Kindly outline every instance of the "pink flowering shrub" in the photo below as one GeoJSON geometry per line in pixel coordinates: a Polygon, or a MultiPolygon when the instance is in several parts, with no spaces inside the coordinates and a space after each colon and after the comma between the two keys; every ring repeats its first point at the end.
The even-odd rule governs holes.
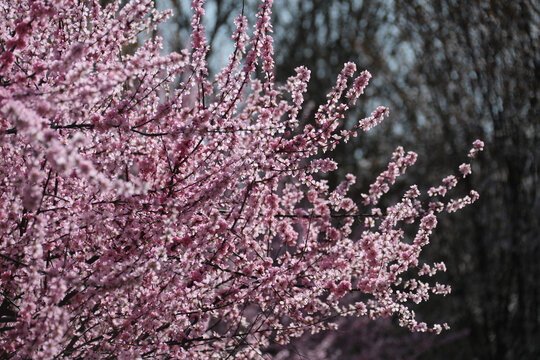
{"type": "MultiPolygon", "coordinates": [[[[151,30],[169,14],[156,12],[151,0],[115,1],[103,8],[97,1],[58,0],[54,1],[0,0],[0,147],[2,158],[0,164],[0,352],[2,358],[124,358],[257,358],[273,342],[284,344],[304,333],[334,328],[333,320],[346,316],[395,317],[413,331],[439,331],[447,325],[417,323],[412,306],[436,294],[448,294],[450,287],[425,280],[439,270],[445,270],[444,264],[420,265],[418,257],[437,224],[438,213],[454,211],[478,199],[477,193],[444,202],[443,198],[459,179],[449,176],[422,201],[418,186],[412,186],[397,203],[383,210],[377,207],[379,199],[416,159],[416,154],[397,148],[387,169],[374,181],[360,206],[346,195],[356,178],[351,174],[334,190],[316,174],[335,170],[338,164],[323,155],[356,133],[343,129],[343,117],[365,89],[371,75],[366,71],[356,75],[356,64],[346,63],[325,103],[319,107],[312,124],[300,125],[299,117],[310,72],[301,66],[283,86],[275,83],[270,17],[272,0],[262,0],[252,35],[248,36],[248,20],[243,14],[236,17],[235,48],[226,67],[210,80],[206,62],[208,48],[201,20],[204,0],[192,1],[192,50],[162,55],[160,38],[148,39],[132,53],[124,51],[142,31],[151,30]],[[404,224],[417,224],[416,237],[409,239],[404,233],[404,224]],[[351,235],[357,225],[363,229],[359,238],[351,235]],[[362,294],[362,301],[350,301],[352,293],[362,294]]],[[[389,111],[381,106],[356,127],[366,131],[378,124],[389,111]]],[[[470,173],[470,164],[461,166],[461,178],[470,173]]],[[[471,157],[481,150],[483,143],[475,142],[471,157]]]]}

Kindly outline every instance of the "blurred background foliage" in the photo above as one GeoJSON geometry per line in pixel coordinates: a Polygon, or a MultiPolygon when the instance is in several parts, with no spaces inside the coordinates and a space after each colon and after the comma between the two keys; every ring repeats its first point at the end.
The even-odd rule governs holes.
{"type": "MultiPolygon", "coordinates": [[[[453,329],[440,336],[410,334],[397,330],[386,321],[372,323],[346,321],[339,332],[302,339],[286,348],[268,350],[285,358],[333,358],[332,353],[342,359],[408,358],[421,359],[540,359],[539,302],[540,278],[538,161],[539,157],[540,39],[540,4],[534,0],[297,0],[275,0],[273,13],[278,81],[284,82],[296,66],[304,65],[313,71],[308,91],[308,103],[321,104],[345,61],[353,61],[374,75],[371,83],[356,109],[349,117],[349,127],[381,104],[391,108],[391,116],[369,134],[364,134],[335,150],[333,156],[342,166],[328,179],[332,184],[349,172],[359,177],[355,195],[367,190],[369,184],[384,168],[394,148],[399,145],[419,153],[419,161],[400,184],[404,187],[416,182],[422,190],[439,183],[443,176],[456,173],[474,139],[479,138],[486,142],[485,151],[473,163],[473,175],[462,184],[461,192],[476,188],[481,194],[480,201],[456,214],[443,216],[425,256],[426,262],[445,261],[449,270],[442,279],[454,287],[451,296],[433,301],[417,310],[425,321],[448,321],[453,329]],[[325,344],[319,352],[313,352],[320,344],[325,344]]],[[[212,49],[209,60],[214,73],[227,62],[234,17],[243,9],[241,0],[207,0],[205,22],[212,49]]],[[[174,8],[175,15],[161,30],[168,50],[179,50],[189,46],[189,0],[158,0],[158,8],[174,8]]],[[[258,1],[246,0],[245,12],[252,25],[258,1]]]]}

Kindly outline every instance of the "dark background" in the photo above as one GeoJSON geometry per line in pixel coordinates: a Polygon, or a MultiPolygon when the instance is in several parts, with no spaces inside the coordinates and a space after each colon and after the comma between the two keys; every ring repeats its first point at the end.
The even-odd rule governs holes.
{"type": "MultiPolygon", "coordinates": [[[[476,188],[481,196],[478,202],[455,214],[444,214],[423,258],[428,262],[445,261],[449,270],[442,279],[453,286],[452,295],[435,299],[417,310],[420,318],[429,322],[447,321],[453,329],[439,336],[409,334],[386,321],[376,323],[346,320],[339,332],[300,340],[285,350],[269,349],[288,358],[315,358],[339,354],[340,359],[412,358],[423,359],[540,359],[539,302],[540,276],[538,162],[539,155],[540,7],[535,0],[468,1],[448,0],[275,0],[274,19],[277,80],[283,82],[299,64],[313,70],[307,99],[320,105],[345,61],[353,61],[374,75],[371,83],[347,125],[368,114],[378,105],[387,105],[392,115],[374,130],[337,149],[333,155],[342,167],[330,179],[333,183],[349,171],[358,177],[358,185],[353,194],[366,191],[369,184],[384,168],[396,146],[419,152],[419,160],[397,188],[415,183],[424,191],[431,185],[438,185],[443,176],[457,173],[457,167],[464,162],[472,142],[479,137],[486,143],[485,150],[473,163],[473,174],[459,187],[457,195],[476,188]],[[318,355],[311,351],[325,342],[326,349],[318,355]]],[[[226,61],[233,19],[241,10],[242,2],[238,0],[208,0],[206,21],[210,40],[214,48],[209,61],[216,68],[226,61]]],[[[159,8],[174,8],[175,16],[162,30],[169,49],[178,50],[189,45],[189,1],[159,2],[159,8]]],[[[245,13],[253,25],[257,2],[246,1],[245,13]]]]}

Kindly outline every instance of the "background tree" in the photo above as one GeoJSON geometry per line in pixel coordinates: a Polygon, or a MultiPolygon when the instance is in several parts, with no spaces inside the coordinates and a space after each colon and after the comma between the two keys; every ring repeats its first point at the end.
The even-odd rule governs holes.
{"type": "MultiPolygon", "coordinates": [[[[539,357],[539,291],[539,221],[538,169],[539,97],[540,9],[536,1],[470,1],[466,3],[449,0],[422,1],[342,0],[307,0],[282,2],[275,12],[276,46],[284,50],[276,57],[277,79],[284,81],[293,67],[302,64],[313,70],[306,100],[321,101],[340,64],[353,59],[376,75],[367,91],[369,96],[358,104],[358,114],[368,112],[374,102],[388,105],[393,111],[388,122],[381,124],[371,135],[338,147],[334,155],[343,165],[338,171],[355,173],[361,186],[352,193],[360,193],[368,182],[367,175],[383,166],[389,143],[400,142],[418,151],[425,165],[409,173],[410,181],[421,183],[432,177],[424,169],[441,169],[448,164],[459,165],[459,156],[474,137],[487,139],[487,156],[481,159],[482,182],[472,181],[467,186],[480,188],[486,196],[463,217],[442,220],[441,240],[432,246],[434,257],[442,254],[449,265],[448,279],[455,285],[451,301],[434,304],[437,313],[444,313],[454,318],[451,342],[425,357],[450,358],[499,358],[518,359],[539,357]],[[456,337],[465,331],[470,331],[468,336],[456,337]]],[[[219,20],[227,13],[219,10],[239,3],[222,0],[215,2],[219,20]]]]}
{"type": "Polygon", "coordinates": [[[435,254],[445,253],[445,261],[451,264],[448,279],[455,285],[452,301],[437,305],[437,311],[455,317],[453,331],[470,330],[469,334],[425,356],[441,358],[500,358],[517,359],[538,357],[540,350],[538,343],[540,318],[538,297],[539,291],[539,224],[538,219],[539,97],[540,9],[535,1],[473,1],[466,4],[454,1],[417,2],[413,1],[304,1],[290,7],[288,21],[277,16],[276,28],[286,23],[288,38],[276,40],[280,47],[290,49],[278,64],[278,75],[288,64],[303,63],[312,68],[317,87],[308,89],[308,95],[317,98],[319,89],[332,76],[326,72],[335,64],[352,58],[378,74],[371,89],[378,101],[398,110],[367,140],[352,142],[335,156],[351,166],[345,169],[361,176],[380,164],[349,156],[356,151],[360,155],[383,154],[386,142],[375,141],[382,138],[408,144],[425,157],[427,166],[409,174],[415,183],[431,177],[421,169],[457,164],[458,157],[472,137],[487,138],[488,155],[481,160],[482,183],[473,182],[468,185],[480,188],[487,196],[462,218],[444,219],[441,240],[431,248],[435,254]]]}

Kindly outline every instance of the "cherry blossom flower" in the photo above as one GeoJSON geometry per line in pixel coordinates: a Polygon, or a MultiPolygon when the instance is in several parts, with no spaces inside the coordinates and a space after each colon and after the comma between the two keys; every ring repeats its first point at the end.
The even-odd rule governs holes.
{"type": "MultiPolygon", "coordinates": [[[[193,0],[191,49],[165,55],[159,37],[149,38],[132,53],[123,52],[146,30],[153,30],[171,14],[155,10],[152,0],[113,1],[105,7],[98,1],[59,0],[55,1],[0,0],[3,20],[0,24],[0,192],[0,293],[2,297],[0,355],[7,358],[151,358],[206,359],[211,357],[259,359],[272,342],[287,343],[305,333],[337,328],[331,319],[348,316],[376,318],[394,316],[409,330],[440,332],[448,326],[418,322],[412,307],[436,294],[447,295],[450,287],[425,280],[445,268],[444,264],[418,264],[421,252],[436,232],[437,218],[444,211],[453,212],[479,199],[476,191],[443,202],[438,196],[450,196],[460,179],[452,174],[425,193],[413,184],[397,202],[383,208],[378,202],[417,159],[416,153],[397,147],[386,169],[368,187],[360,202],[347,195],[356,178],[351,173],[335,188],[319,176],[339,167],[327,154],[352,133],[343,129],[348,110],[363,93],[372,75],[351,63],[345,63],[326,101],[317,110],[314,121],[302,126],[298,120],[311,72],[303,66],[284,84],[275,83],[271,16],[272,0],[261,0],[252,28],[248,27],[250,15],[235,17],[234,49],[225,68],[212,80],[207,69],[208,46],[203,25],[204,0],[193,0]],[[411,239],[404,227],[417,228],[411,239]],[[362,294],[362,302],[354,301],[353,292],[362,294]]],[[[367,132],[388,116],[388,108],[380,106],[357,126],[367,132]]],[[[484,146],[476,140],[469,155],[473,158],[484,146]]],[[[471,175],[470,164],[458,168],[463,177],[471,175]]]]}

